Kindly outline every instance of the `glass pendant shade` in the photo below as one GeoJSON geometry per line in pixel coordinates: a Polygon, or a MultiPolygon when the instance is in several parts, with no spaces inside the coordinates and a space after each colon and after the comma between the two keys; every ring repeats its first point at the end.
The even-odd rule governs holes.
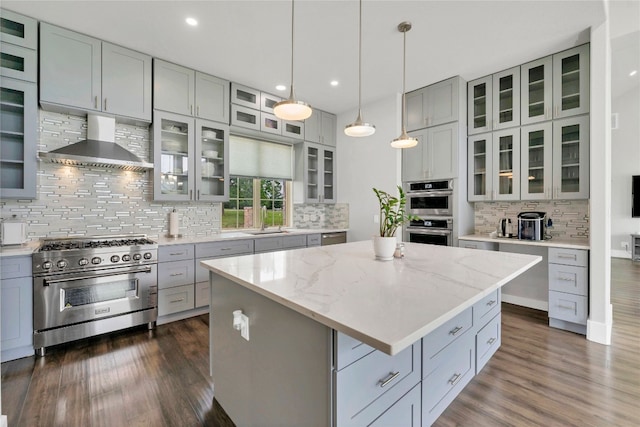
{"type": "Polygon", "coordinates": [[[359,75],[358,80],[359,86],[358,90],[359,98],[357,119],[353,123],[346,125],[344,131],[347,136],[354,137],[364,137],[369,136],[375,133],[375,126],[369,123],[363,122],[361,110],[361,81],[362,69],[361,64],[362,50],[361,46],[362,42],[362,0],[360,0],[359,7],[359,45],[358,49],[359,57],[359,75]]]}
{"type": "Polygon", "coordinates": [[[274,115],[280,119],[285,120],[300,121],[309,118],[312,114],[312,110],[309,104],[305,102],[297,100],[295,98],[293,76],[294,78],[294,0],[292,0],[291,17],[291,79],[290,94],[288,99],[276,103],[273,108],[274,115]]]}

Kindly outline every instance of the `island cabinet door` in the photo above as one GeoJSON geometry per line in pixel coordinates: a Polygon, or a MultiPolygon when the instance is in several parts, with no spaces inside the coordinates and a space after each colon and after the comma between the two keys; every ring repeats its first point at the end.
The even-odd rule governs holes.
{"type": "Polygon", "coordinates": [[[420,341],[407,348],[394,356],[390,356],[379,351],[374,351],[341,371],[334,372],[335,378],[334,384],[335,390],[335,425],[339,427],[348,426],[368,426],[382,415],[420,382],[421,370],[420,341]]]}
{"type": "Polygon", "coordinates": [[[417,427],[421,427],[421,416],[420,412],[421,406],[421,392],[420,385],[417,385],[372,423],[367,427],[386,427],[390,426],[417,427]]]}

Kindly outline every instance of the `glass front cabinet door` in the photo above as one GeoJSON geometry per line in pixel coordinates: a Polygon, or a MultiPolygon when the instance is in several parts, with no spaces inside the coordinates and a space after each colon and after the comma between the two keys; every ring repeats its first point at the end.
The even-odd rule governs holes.
{"type": "Polygon", "coordinates": [[[490,172],[492,168],[492,148],[493,142],[491,133],[486,133],[480,135],[472,136],[468,138],[468,200],[471,201],[486,201],[491,200],[492,190],[492,181],[490,177],[490,172]]]}
{"type": "Polygon", "coordinates": [[[521,127],[521,179],[520,183],[521,195],[521,200],[543,200],[552,198],[552,124],[551,121],[533,125],[525,126],[521,127]]]}
{"type": "Polygon", "coordinates": [[[560,120],[553,121],[553,199],[589,199],[589,116],[579,116],[560,120]]]}
{"type": "Polygon", "coordinates": [[[520,125],[520,67],[515,67],[493,75],[493,103],[492,107],[493,127],[494,130],[502,129],[520,125]]]}
{"type": "Polygon", "coordinates": [[[308,203],[335,203],[336,199],[336,177],[335,170],[336,162],[334,149],[317,144],[306,143],[304,149],[306,170],[305,191],[306,195],[305,200],[308,203]]]}
{"type": "Polygon", "coordinates": [[[493,113],[492,104],[493,91],[492,87],[493,79],[491,75],[486,77],[472,81],[468,83],[468,134],[471,135],[481,133],[492,130],[492,124],[493,120],[492,113],[493,113]]]}
{"type": "Polygon", "coordinates": [[[526,64],[521,66],[521,121],[522,125],[537,123],[542,121],[551,120],[552,116],[552,55],[526,64]]]}
{"type": "Polygon", "coordinates": [[[322,151],[323,173],[323,185],[321,203],[336,203],[336,179],[335,168],[336,164],[335,157],[335,150],[323,147],[321,150],[322,151]]]}
{"type": "Polygon", "coordinates": [[[218,123],[201,120],[196,120],[196,137],[195,141],[196,145],[195,151],[197,160],[195,166],[196,190],[195,200],[220,201],[227,201],[229,184],[227,179],[228,175],[228,162],[226,161],[229,143],[228,140],[228,127],[218,123]]]}
{"type": "Polygon", "coordinates": [[[191,170],[194,164],[193,139],[193,119],[183,116],[170,113],[162,113],[156,112],[154,116],[153,128],[154,148],[154,200],[179,201],[192,200],[194,187],[194,175],[191,170]]]}
{"type": "Polygon", "coordinates": [[[553,96],[554,118],[560,118],[582,114],[589,113],[589,44],[585,44],[553,55],[553,96]]]}
{"type": "Polygon", "coordinates": [[[492,172],[493,180],[493,200],[520,200],[520,128],[506,130],[493,132],[493,168],[492,172]]]}

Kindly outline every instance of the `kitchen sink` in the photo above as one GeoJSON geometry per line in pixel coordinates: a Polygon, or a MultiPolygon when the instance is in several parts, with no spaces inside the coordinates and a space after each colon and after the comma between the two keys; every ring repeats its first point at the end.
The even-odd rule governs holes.
{"type": "Polygon", "coordinates": [[[245,232],[223,232],[218,236],[221,238],[229,238],[246,237],[252,234],[245,232]]]}
{"type": "Polygon", "coordinates": [[[288,231],[284,230],[262,230],[258,231],[248,232],[248,234],[255,235],[261,235],[280,234],[285,234],[289,233],[288,231]]]}

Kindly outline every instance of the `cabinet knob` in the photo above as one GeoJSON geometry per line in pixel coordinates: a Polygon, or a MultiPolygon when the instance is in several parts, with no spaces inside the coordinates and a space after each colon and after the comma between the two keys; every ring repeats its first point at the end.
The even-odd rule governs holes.
{"type": "Polygon", "coordinates": [[[104,106],[103,110],[106,111],[107,111],[107,98],[105,98],[104,101],[104,106]]]}
{"type": "Polygon", "coordinates": [[[94,98],[94,108],[97,109],[98,107],[98,98],[96,95],[94,98]]]}
{"type": "Polygon", "coordinates": [[[199,116],[200,115],[199,112],[199,106],[197,106],[196,109],[196,115],[199,116]]]}

